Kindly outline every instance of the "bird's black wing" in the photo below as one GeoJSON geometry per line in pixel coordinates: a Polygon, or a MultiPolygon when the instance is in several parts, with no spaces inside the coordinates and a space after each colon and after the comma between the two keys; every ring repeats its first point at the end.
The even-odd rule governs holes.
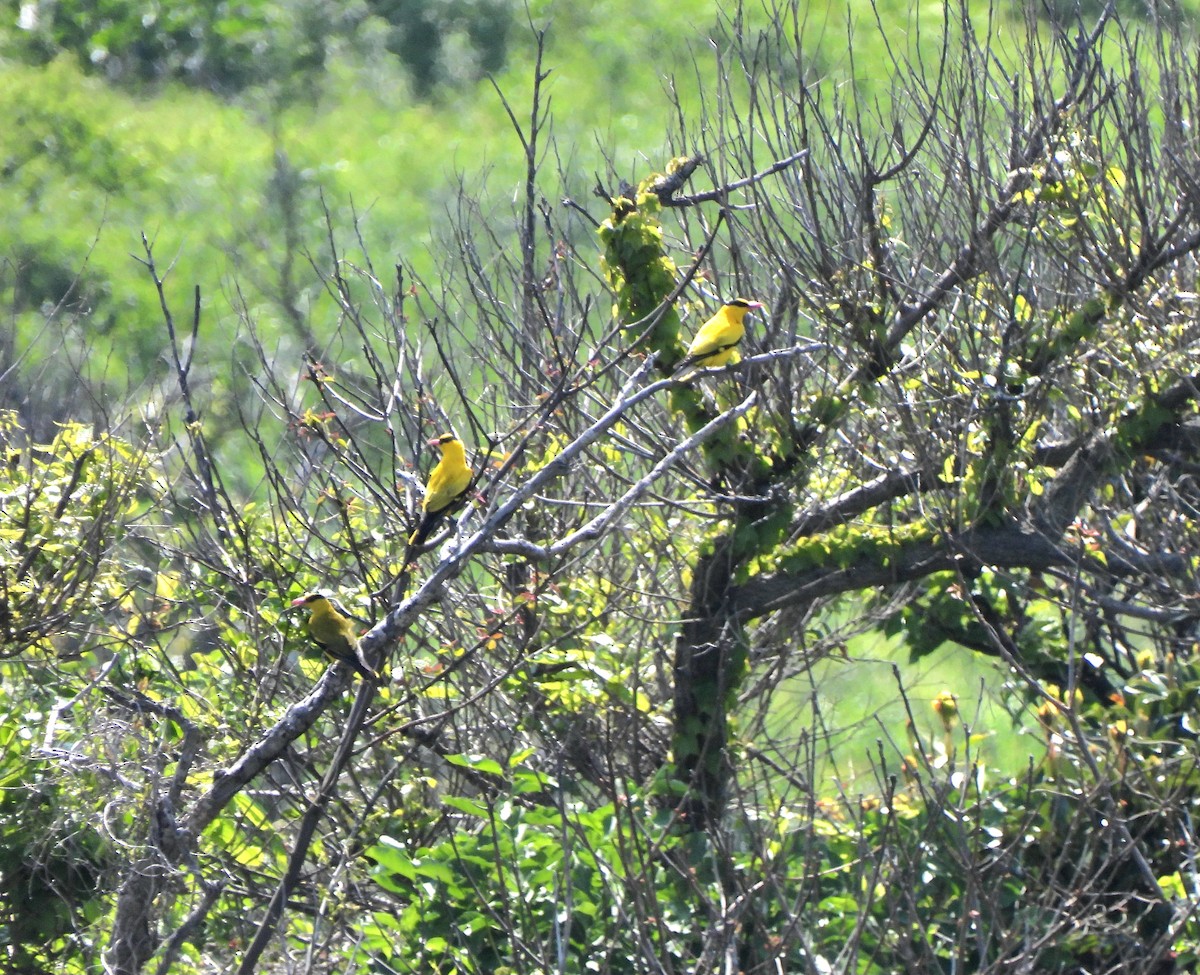
{"type": "Polygon", "coordinates": [[[426,511],[418,527],[409,538],[409,551],[420,547],[435,531],[445,518],[459,508],[468,495],[470,489],[469,487],[450,500],[445,506],[433,511],[426,511]]]}
{"type": "Polygon", "coordinates": [[[703,368],[703,362],[738,346],[741,342],[731,342],[715,348],[697,356],[687,356],[676,366],[673,375],[677,377],[681,373],[690,368],[703,368]]]}
{"type": "Polygon", "coordinates": [[[310,636],[313,644],[323,651],[324,655],[329,659],[335,662],[344,661],[350,662],[355,672],[365,679],[376,679],[379,675],[369,669],[359,657],[357,652],[343,655],[335,652],[329,644],[323,643],[315,638],[310,636]]]}

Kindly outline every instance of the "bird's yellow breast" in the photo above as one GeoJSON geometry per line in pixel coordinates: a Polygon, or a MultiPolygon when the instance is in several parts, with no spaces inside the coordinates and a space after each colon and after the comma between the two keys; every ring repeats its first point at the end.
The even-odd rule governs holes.
{"type": "Polygon", "coordinates": [[[339,646],[352,647],[358,644],[352,621],[338,613],[327,600],[319,600],[312,604],[308,625],[309,634],[314,641],[324,646],[339,646]]]}
{"type": "Polygon", "coordinates": [[[465,460],[465,453],[462,443],[457,440],[452,440],[440,445],[442,457],[431,473],[427,484],[423,507],[428,512],[436,512],[449,505],[466,491],[471,481],[472,472],[465,460]]]}
{"type": "Polygon", "coordinates": [[[697,333],[687,351],[687,357],[694,359],[713,357],[708,364],[713,365],[724,364],[732,353],[732,349],[741,341],[745,333],[745,328],[743,320],[748,309],[737,306],[728,305],[721,308],[697,333]],[[722,362],[715,361],[717,357],[722,357],[722,362]]]}

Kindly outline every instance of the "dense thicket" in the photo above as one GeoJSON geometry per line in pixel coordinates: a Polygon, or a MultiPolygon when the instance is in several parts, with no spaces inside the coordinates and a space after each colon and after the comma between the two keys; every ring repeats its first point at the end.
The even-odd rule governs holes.
{"type": "Polygon", "coordinates": [[[1194,968],[1200,949],[1194,864],[1197,496],[1194,480],[1200,161],[1193,124],[1200,98],[1194,46],[1171,25],[1137,27],[1108,13],[1089,23],[1005,25],[964,7],[886,38],[871,88],[828,84],[797,44],[807,21],[800,5],[776,5],[761,31],[734,12],[694,110],[680,104],[672,158],[634,187],[609,172],[590,196],[569,199],[540,57],[528,105],[505,104],[525,178],[503,217],[460,187],[450,233],[427,265],[376,257],[362,229],[327,212],[326,249],[306,266],[337,311],[278,342],[243,305],[239,396],[223,398],[205,380],[229,371],[230,351],[208,338],[206,294],[181,302],[152,240],[138,256],[160,313],[168,376],[152,402],[130,397],[42,436],[17,411],[3,414],[0,478],[0,735],[0,968],[13,971],[752,972],[1167,972],[1194,968]],[[919,702],[896,669],[908,734],[881,726],[867,766],[847,776],[845,702],[828,699],[817,676],[833,662],[873,680],[860,648],[890,636],[920,660],[937,650],[998,661],[1010,726],[979,728],[967,686],[919,702]],[[467,444],[476,475],[470,502],[425,552],[408,559],[432,437],[452,428],[467,444]],[[372,622],[361,649],[384,677],[368,682],[310,651],[290,599],[323,585],[372,622]],[[685,379],[674,370],[698,324],[734,294],[764,300],[735,364],[685,379]],[[1036,741],[1025,767],[1000,770],[984,760],[986,733],[1036,741]]]}

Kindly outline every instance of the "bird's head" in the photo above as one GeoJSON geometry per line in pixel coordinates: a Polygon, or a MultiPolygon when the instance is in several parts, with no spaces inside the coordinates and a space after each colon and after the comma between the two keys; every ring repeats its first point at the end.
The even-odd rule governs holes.
{"type": "Polygon", "coordinates": [[[457,442],[455,435],[451,433],[445,433],[440,436],[432,439],[427,442],[428,446],[436,447],[440,449],[444,449],[446,445],[457,442]]]}
{"type": "Polygon", "coordinates": [[[331,589],[318,589],[310,592],[291,601],[290,606],[294,608],[306,607],[319,615],[331,613],[338,616],[342,616],[369,627],[374,624],[359,615],[352,613],[337,598],[331,589]]]}
{"type": "Polygon", "coordinates": [[[291,601],[291,607],[312,606],[320,602],[332,602],[332,593],[327,590],[314,590],[291,601]]]}
{"type": "Polygon", "coordinates": [[[729,309],[736,309],[741,310],[742,314],[745,314],[752,310],[762,308],[763,304],[759,301],[738,297],[731,300],[724,306],[729,309]]]}

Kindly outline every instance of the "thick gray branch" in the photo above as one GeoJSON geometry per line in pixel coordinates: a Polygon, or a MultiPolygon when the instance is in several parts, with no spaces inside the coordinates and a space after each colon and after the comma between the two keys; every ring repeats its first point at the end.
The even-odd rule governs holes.
{"type": "Polygon", "coordinates": [[[217,773],[208,792],[199,798],[184,822],[184,829],[194,838],[215,818],[230,800],[293,742],[312,726],[328,706],[342,694],[351,670],[347,663],[329,669],[306,697],[292,705],[278,722],[272,726],[227,769],[217,773]]]}
{"type": "Polygon", "coordinates": [[[1109,552],[1104,564],[1062,546],[1036,530],[1013,526],[1004,528],[970,530],[935,541],[916,542],[898,549],[889,549],[886,556],[867,552],[850,565],[842,568],[819,567],[798,572],[759,576],[734,590],[730,599],[731,610],[743,619],[754,619],[785,607],[806,603],[821,598],[915,580],[943,570],[960,570],[968,574],[986,566],[1037,571],[1080,565],[1113,575],[1153,574],[1174,576],[1187,570],[1187,558],[1170,553],[1116,556],[1109,552]]]}
{"type": "Polygon", "coordinates": [[[792,525],[789,534],[794,538],[810,536],[833,529],[886,502],[920,493],[942,485],[938,478],[938,470],[931,466],[925,468],[889,471],[872,481],[845,492],[818,508],[801,514],[792,525]]]}

